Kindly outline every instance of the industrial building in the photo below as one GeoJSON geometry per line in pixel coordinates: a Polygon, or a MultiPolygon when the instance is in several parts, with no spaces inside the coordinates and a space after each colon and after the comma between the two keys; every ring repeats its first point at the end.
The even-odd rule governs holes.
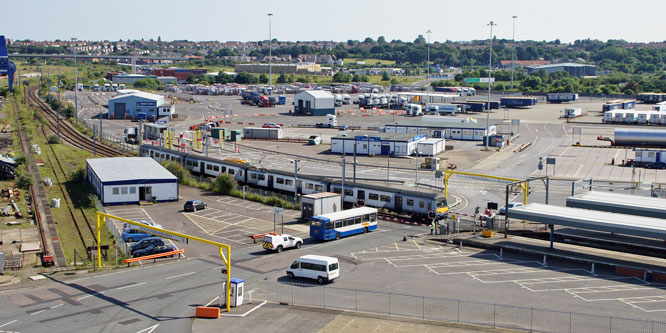
{"type": "MultiPolygon", "coordinates": [[[[396,122],[392,124],[386,124],[384,128],[386,133],[396,133],[421,134],[431,138],[440,138],[475,141],[483,141],[483,138],[486,134],[486,120],[480,120],[461,118],[439,117],[424,116],[420,119],[408,120],[396,122]]],[[[497,133],[497,128],[496,124],[503,122],[501,121],[490,120],[489,135],[493,135],[497,133]]]]}
{"type": "Polygon", "coordinates": [[[185,82],[190,75],[198,76],[203,75],[207,73],[207,69],[199,69],[201,68],[193,69],[170,68],[166,69],[162,68],[157,68],[152,71],[153,74],[160,77],[172,77],[175,81],[180,82],[185,82]]]}
{"type": "Polygon", "coordinates": [[[528,74],[532,74],[542,69],[546,71],[547,74],[564,71],[568,72],[571,76],[575,77],[588,76],[596,76],[596,66],[592,65],[581,64],[573,63],[560,63],[558,64],[540,65],[526,66],[528,74]]]}
{"type": "Polygon", "coordinates": [[[150,157],[118,157],[114,158],[86,159],[86,170],[87,178],[103,205],[127,204],[135,204],[141,201],[177,201],[179,194],[178,178],[150,157]]]}
{"type": "Polygon", "coordinates": [[[343,154],[378,155],[408,156],[414,154],[417,149],[419,142],[425,141],[425,135],[398,133],[357,132],[352,136],[342,134],[331,138],[331,153],[343,154]]]}
{"type": "Polygon", "coordinates": [[[321,90],[308,90],[296,94],[294,98],[294,112],[315,116],[323,116],[335,113],[335,106],[334,95],[327,91],[321,90]]]}
{"type": "Polygon", "coordinates": [[[272,74],[319,74],[321,71],[321,67],[319,64],[309,63],[302,63],[300,64],[272,64],[272,66],[269,64],[236,64],[233,70],[237,73],[245,72],[245,73],[268,74],[272,70],[272,74]]]}
{"type": "Polygon", "coordinates": [[[125,94],[109,99],[109,119],[135,119],[138,113],[145,113],[147,117],[171,117],[175,111],[175,107],[171,104],[165,103],[164,96],[143,92],[132,92],[134,93],[125,94]]]}

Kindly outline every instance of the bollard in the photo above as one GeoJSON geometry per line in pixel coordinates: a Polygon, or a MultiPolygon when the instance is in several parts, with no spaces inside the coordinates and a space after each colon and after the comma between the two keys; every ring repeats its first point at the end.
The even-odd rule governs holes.
{"type": "Polygon", "coordinates": [[[503,256],[503,248],[500,248],[500,254],[499,255],[501,259],[503,256]]]}
{"type": "Polygon", "coordinates": [[[595,274],[595,263],[592,263],[591,266],[591,273],[594,274],[595,274]]]}
{"type": "Polygon", "coordinates": [[[249,296],[249,304],[252,304],[252,297],[253,291],[249,291],[251,292],[248,292],[249,296]]]}
{"type": "Polygon", "coordinates": [[[543,261],[542,265],[545,267],[547,267],[546,255],[543,256],[543,261]]]}
{"type": "Polygon", "coordinates": [[[460,241],[460,248],[461,252],[463,248],[463,243],[461,239],[460,241]]]}

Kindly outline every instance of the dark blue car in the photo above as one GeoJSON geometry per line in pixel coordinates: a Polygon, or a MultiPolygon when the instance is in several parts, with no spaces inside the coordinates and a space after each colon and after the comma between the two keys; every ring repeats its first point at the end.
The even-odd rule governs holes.
{"type": "MultiPolygon", "coordinates": [[[[176,249],[172,246],[162,245],[152,245],[148,247],[143,249],[136,250],[132,255],[134,257],[140,257],[145,256],[162,253],[174,251],[176,249]]],[[[168,256],[173,258],[173,255],[168,256]]]]}

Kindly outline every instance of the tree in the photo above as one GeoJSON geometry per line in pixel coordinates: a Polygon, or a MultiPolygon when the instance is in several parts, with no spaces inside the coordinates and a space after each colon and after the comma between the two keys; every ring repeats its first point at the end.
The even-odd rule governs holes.
{"type": "Polygon", "coordinates": [[[375,41],[370,37],[366,37],[364,41],[362,42],[365,44],[375,44],[375,41]]]}
{"type": "Polygon", "coordinates": [[[387,44],[386,40],[384,36],[379,36],[377,40],[377,43],[380,44],[387,44]]]}
{"type": "Polygon", "coordinates": [[[235,179],[230,174],[224,173],[217,176],[213,184],[213,189],[217,192],[225,195],[231,193],[236,183],[235,179]]]}
{"type": "Polygon", "coordinates": [[[287,76],[284,74],[280,74],[280,76],[278,77],[276,82],[279,84],[282,84],[287,83],[287,76]]]}
{"type": "Polygon", "coordinates": [[[264,74],[260,74],[258,79],[259,83],[265,84],[269,82],[269,78],[264,74]]]}
{"type": "Polygon", "coordinates": [[[333,82],[340,83],[344,83],[351,82],[352,78],[350,74],[347,74],[341,71],[339,71],[335,73],[332,79],[333,82]]]}
{"type": "Polygon", "coordinates": [[[426,44],[426,40],[423,35],[418,35],[418,37],[414,40],[414,44],[421,45],[422,45],[426,44]]]}
{"type": "Polygon", "coordinates": [[[384,81],[388,81],[390,80],[389,73],[386,71],[385,70],[382,74],[382,79],[380,80],[384,81]]]}

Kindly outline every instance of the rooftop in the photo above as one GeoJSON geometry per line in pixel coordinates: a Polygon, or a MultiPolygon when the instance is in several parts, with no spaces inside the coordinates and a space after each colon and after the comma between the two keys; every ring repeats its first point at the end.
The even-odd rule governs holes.
{"type": "Polygon", "coordinates": [[[133,96],[148,99],[154,100],[158,100],[163,99],[163,96],[146,92],[140,91],[136,92],[134,92],[113,97],[113,98],[109,99],[109,101],[117,99],[130,97],[133,96]]]}
{"type": "Polygon", "coordinates": [[[177,177],[172,174],[153,159],[148,157],[115,157],[113,158],[106,158],[86,159],[87,163],[99,178],[103,182],[112,182],[134,180],[142,181],[149,180],[177,180],[177,177]]]}
{"type": "MultiPolygon", "coordinates": [[[[461,122],[466,118],[453,118],[447,117],[447,119],[460,119],[460,122],[454,121],[436,121],[425,119],[416,119],[402,120],[391,124],[391,123],[386,124],[386,126],[414,126],[432,128],[459,128],[486,129],[486,119],[480,119],[475,122],[461,122]]],[[[498,120],[490,119],[490,126],[499,124],[503,122],[502,120],[498,120]]]]}
{"type": "Polygon", "coordinates": [[[306,93],[316,98],[329,98],[333,99],[335,97],[330,92],[323,90],[308,90],[300,93],[298,94],[306,93]]]}
{"type": "Polygon", "coordinates": [[[334,139],[353,140],[362,140],[362,137],[367,137],[371,141],[410,141],[423,136],[423,134],[409,133],[395,133],[373,132],[365,132],[355,131],[353,132],[347,132],[347,135],[338,135],[332,138],[334,139]]]}

